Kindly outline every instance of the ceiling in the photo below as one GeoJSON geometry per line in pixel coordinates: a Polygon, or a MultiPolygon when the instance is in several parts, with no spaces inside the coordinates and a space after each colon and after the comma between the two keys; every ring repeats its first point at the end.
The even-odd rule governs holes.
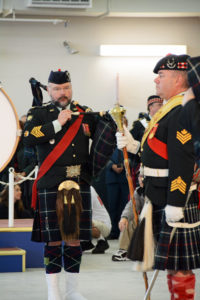
{"type": "Polygon", "coordinates": [[[200,17],[200,0],[160,0],[92,0],[92,7],[84,9],[80,8],[46,8],[48,7],[42,8],[30,7],[31,0],[0,0],[0,21],[13,21],[17,19],[50,19],[54,18],[64,20],[71,16],[94,17],[102,18],[109,17],[200,17]]]}

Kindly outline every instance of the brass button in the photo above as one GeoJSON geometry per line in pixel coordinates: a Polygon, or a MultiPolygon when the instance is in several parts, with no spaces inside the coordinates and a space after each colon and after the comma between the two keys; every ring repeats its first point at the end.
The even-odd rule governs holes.
{"type": "Polygon", "coordinates": [[[75,153],[74,155],[73,153],[73,157],[76,157],[75,153]]]}
{"type": "Polygon", "coordinates": [[[72,147],[74,147],[75,146],[73,142],[72,147]]]}

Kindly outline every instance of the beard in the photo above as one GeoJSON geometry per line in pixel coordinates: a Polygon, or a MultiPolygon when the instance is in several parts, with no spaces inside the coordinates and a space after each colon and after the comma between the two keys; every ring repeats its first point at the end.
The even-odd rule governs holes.
{"type": "Polygon", "coordinates": [[[63,108],[65,108],[70,104],[71,100],[71,99],[66,96],[61,96],[63,97],[60,97],[56,100],[52,98],[52,102],[58,107],[63,108]]]}

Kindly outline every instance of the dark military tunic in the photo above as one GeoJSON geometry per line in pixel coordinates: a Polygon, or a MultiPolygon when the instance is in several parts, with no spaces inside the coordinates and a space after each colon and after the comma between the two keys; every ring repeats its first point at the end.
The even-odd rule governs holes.
{"type": "MultiPolygon", "coordinates": [[[[51,103],[45,106],[32,108],[29,112],[27,118],[28,120],[25,127],[24,140],[25,145],[31,146],[36,145],[39,165],[41,165],[44,160],[59,142],[71,125],[77,118],[77,116],[72,116],[72,120],[67,122],[66,123],[59,132],[55,133],[52,121],[56,120],[60,112],[58,108],[53,104],[51,103]]],[[[91,115],[84,115],[80,128],[72,143],[58,159],[52,167],[38,182],[38,188],[48,188],[56,186],[66,178],[66,167],[69,166],[81,164],[81,177],[83,178],[87,170],[87,165],[89,158],[89,139],[92,138],[94,133],[97,122],[96,117],[91,115]]],[[[77,111],[76,105],[71,104],[70,110],[77,111]]]]}
{"type": "Polygon", "coordinates": [[[184,219],[180,222],[189,223],[194,223],[200,221],[200,214],[198,208],[198,198],[195,190],[187,203],[187,197],[191,182],[194,170],[195,159],[194,152],[194,142],[192,138],[192,134],[184,127],[179,123],[179,117],[182,111],[182,105],[174,107],[161,117],[149,133],[143,145],[142,158],[143,166],[153,169],[168,169],[169,175],[165,177],[145,176],[145,195],[150,199],[153,204],[153,227],[154,233],[157,243],[155,253],[155,262],[154,269],[188,270],[200,267],[199,253],[200,245],[199,239],[200,235],[199,227],[190,229],[182,228],[177,229],[171,244],[169,240],[172,229],[166,222],[164,208],[167,204],[174,206],[185,207],[184,212],[184,219]],[[160,150],[158,146],[161,141],[160,150]]]}
{"type": "Polygon", "coordinates": [[[194,167],[194,157],[193,142],[191,134],[183,130],[180,125],[178,125],[177,119],[183,106],[179,105],[173,109],[159,121],[155,134],[152,140],[157,139],[166,145],[168,155],[167,159],[161,156],[155,152],[155,149],[151,149],[148,142],[148,137],[143,146],[142,157],[143,166],[155,169],[169,169],[169,177],[145,177],[145,193],[155,205],[163,206],[167,204],[177,206],[184,207],[189,187],[192,179],[194,167]],[[172,192],[171,189],[172,182],[180,177],[180,185],[183,184],[184,188],[181,193],[179,186],[177,183],[177,189],[172,192]],[[179,133],[180,139],[176,138],[179,133]]]}

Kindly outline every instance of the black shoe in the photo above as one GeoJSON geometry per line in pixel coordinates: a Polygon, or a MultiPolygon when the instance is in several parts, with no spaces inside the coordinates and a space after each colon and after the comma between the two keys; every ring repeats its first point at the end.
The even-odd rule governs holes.
{"type": "Polygon", "coordinates": [[[81,241],[80,244],[83,252],[84,251],[85,251],[93,249],[95,247],[92,243],[91,241],[81,241]]]}
{"type": "Polygon", "coordinates": [[[103,254],[105,251],[106,250],[109,248],[109,244],[108,244],[107,240],[100,239],[97,243],[96,247],[92,250],[92,254],[103,254]]]}
{"type": "Polygon", "coordinates": [[[119,238],[119,235],[110,234],[107,238],[107,240],[114,240],[119,238]]]}

